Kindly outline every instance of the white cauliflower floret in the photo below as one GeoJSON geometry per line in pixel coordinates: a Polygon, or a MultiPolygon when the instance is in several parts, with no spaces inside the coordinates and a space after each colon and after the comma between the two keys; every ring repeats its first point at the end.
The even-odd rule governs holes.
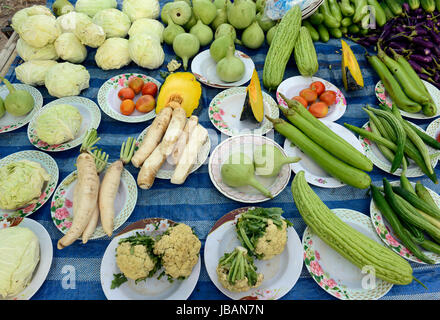
{"type": "Polygon", "coordinates": [[[143,245],[136,245],[132,246],[129,242],[123,242],[118,245],[116,252],[116,262],[118,267],[125,276],[130,279],[136,280],[146,278],[148,277],[150,273],[154,268],[156,263],[153,260],[148,253],[147,248],[143,245]]]}
{"type": "Polygon", "coordinates": [[[285,221],[282,222],[282,228],[278,228],[271,219],[269,219],[265,234],[259,238],[256,244],[255,251],[258,256],[261,256],[261,260],[268,260],[279,254],[281,254],[283,251],[287,242],[287,225],[285,221]]]}
{"type": "Polygon", "coordinates": [[[155,254],[161,257],[162,265],[164,268],[167,275],[175,279],[187,278],[191,273],[193,268],[198,262],[201,245],[200,241],[189,226],[181,223],[169,228],[167,233],[166,233],[154,244],[154,254],[155,254]]]}

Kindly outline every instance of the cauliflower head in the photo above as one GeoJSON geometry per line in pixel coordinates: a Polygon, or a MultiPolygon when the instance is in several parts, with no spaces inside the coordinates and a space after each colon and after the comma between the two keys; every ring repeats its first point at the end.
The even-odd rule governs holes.
{"type": "Polygon", "coordinates": [[[17,32],[22,39],[28,44],[33,47],[37,48],[41,48],[47,45],[53,43],[57,39],[61,32],[56,22],[56,18],[54,16],[50,16],[42,14],[30,16],[20,25],[17,32]]]}
{"type": "Polygon", "coordinates": [[[99,11],[93,18],[93,23],[94,23],[100,26],[104,29],[107,38],[118,37],[124,38],[127,35],[131,25],[131,21],[127,15],[121,11],[117,9],[113,8],[110,8],[99,11]]]}
{"type": "Polygon", "coordinates": [[[154,271],[156,266],[156,262],[150,255],[146,246],[141,244],[132,244],[128,241],[124,241],[119,244],[116,250],[116,262],[118,267],[125,276],[130,279],[135,280],[139,280],[144,279],[150,276],[152,271],[154,271]]]}
{"type": "Polygon", "coordinates": [[[130,57],[135,63],[141,67],[149,69],[156,69],[160,67],[163,63],[165,58],[165,54],[159,39],[146,33],[137,33],[129,39],[128,45],[130,57]]]}
{"type": "Polygon", "coordinates": [[[19,38],[17,41],[16,48],[18,54],[24,61],[37,60],[57,60],[59,57],[55,49],[54,43],[49,44],[41,48],[37,48],[33,47],[26,43],[23,39],[19,38]]]}
{"type": "Polygon", "coordinates": [[[132,61],[129,54],[128,45],[128,40],[123,38],[110,38],[105,40],[103,44],[97,49],[95,56],[95,61],[98,66],[99,67],[104,70],[119,69],[127,65],[132,61]]]}
{"type": "Polygon", "coordinates": [[[90,74],[84,66],[67,62],[62,62],[50,67],[47,72],[45,78],[45,85],[50,95],[60,98],[67,96],[78,96],[82,90],[89,87],[90,74]]]}
{"type": "Polygon", "coordinates": [[[287,240],[287,225],[285,221],[282,221],[282,227],[278,228],[270,218],[267,224],[266,232],[257,240],[255,248],[255,253],[263,260],[268,260],[279,254],[280,254],[284,251],[287,240]]]}
{"type": "Polygon", "coordinates": [[[155,244],[153,250],[154,254],[159,255],[166,274],[172,278],[177,279],[187,278],[191,273],[193,268],[198,262],[201,245],[200,241],[189,226],[181,223],[169,228],[160,238],[155,244]]]}

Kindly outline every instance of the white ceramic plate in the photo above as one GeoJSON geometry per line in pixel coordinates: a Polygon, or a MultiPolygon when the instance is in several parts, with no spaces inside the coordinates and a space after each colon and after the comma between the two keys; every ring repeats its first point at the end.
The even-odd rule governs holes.
{"type": "MultiPolygon", "coordinates": [[[[293,172],[297,173],[301,171],[305,171],[305,177],[307,182],[316,186],[327,188],[336,188],[345,186],[346,184],[331,176],[326,172],[312,159],[301,151],[298,147],[294,146],[290,140],[285,139],[283,147],[288,156],[297,156],[301,158],[300,162],[290,164],[293,172]]],[[[362,146],[356,137],[351,131],[335,122],[321,121],[324,123],[333,131],[361,152],[364,153],[362,146]]]]}
{"type": "Polygon", "coordinates": [[[303,249],[298,235],[293,227],[288,227],[287,232],[288,240],[284,251],[280,254],[269,260],[262,260],[254,259],[255,266],[257,267],[257,272],[264,274],[264,279],[261,286],[252,289],[245,292],[232,292],[224,288],[218,280],[216,269],[220,258],[227,252],[231,252],[236,246],[240,245],[235,229],[236,219],[241,213],[246,212],[248,208],[240,208],[230,212],[218,220],[207,236],[205,244],[204,257],[205,265],[209,276],[211,280],[220,291],[228,297],[235,300],[244,299],[273,300],[281,298],[293,288],[300,276],[303,264],[303,249]]]}
{"type": "Polygon", "coordinates": [[[67,97],[58,99],[49,103],[37,112],[29,124],[27,131],[29,141],[37,148],[44,151],[62,151],[70,149],[82,144],[84,137],[89,129],[94,128],[98,128],[101,120],[101,112],[98,106],[92,100],[82,97],[77,96],[73,97],[67,97]],[[66,104],[71,105],[78,109],[82,117],[82,121],[80,129],[77,135],[73,140],[60,144],[50,145],[38,138],[35,129],[35,123],[38,117],[44,112],[51,112],[47,110],[61,104],[66,104]]]}
{"type": "MultiPolygon", "coordinates": [[[[306,267],[313,279],[317,282],[320,287],[333,296],[342,300],[375,300],[380,298],[389,292],[393,285],[390,283],[374,277],[365,270],[364,272],[346,259],[334,250],[323,241],[308,227],[304,231],[302,241],[304,252],[304,260],[306,267]]],[[[383,244],[374,229],[368,216],[356,211],[347,209],[332,209],[332,211],[343,221],[352,227],[380,244],[383,244]]]]}
{"type": "Polygon", "coordinates": [[[136,234],[137,233],[154,236],[161,234],[167,230],[169,226],[175,225],[175,222],[170,220],[157,218],[148,218],[136,222],[128,226],[111,241],[104,253],[101,265],[101,283],[104,293],[108,300],[186,300],[192,293],[197,283],[199,277],[201,266],[200,256],[197,263],[194,267],[190,276],[184,280],[176,280],[170,283],[165,276],[157,280],[157,276],[161,273],[163,269],[158,270],[154,277],[141,281],[136,284],[134,280],[129,280],[121,285],[117,288],[111,290],[111,283],[114,278],[114,274],[121,273],[116,263],[116,259],[115,255],[119,240],[136,234]]]}
{"type": "MultiPolygon", "coordinates": [[[[361,136],[360,135],[359,139],[365,154],[373,163],[375,166],[388,173],[390,173],[391,168],[391,164],[382,154],[377,146],[377,144],[361,136]]],[[[420,177],[426,174],[416,165],[412,159],[409,159],[406,175],[408,177],[420,177]]],[[[437,164],[438,157],[433,157],[431,162],[434,169],[437,164]]],[[[392,175],[400,176],[402,172],[402,168],[398,168],[392,175]]],[[[430,155],[437,153],[434,149],[429,146],[427,146],[430,155]]],[[[362,128],[370,131],[369,122],[367,122],[362,128]]],[[[424,131],[423,129],[413,123],[410,123],[422,131],[424,131]]]]}
{"type": "Polygon", "coordinates": [[[34,220],[27,218],[15,218],[13,222],[10,223],[10,226],[16,226],[16,225],[30,229],[38,237],[40,248],[40,260],[33,274],[32,279],[26,288],[22,291],[14,296],[10,296],[5,299],[0,298],[0,300],[29,300],[38,291],[45,281],[51,266],[53,258],[53,248],[51,239],[49,234],[45,228],[41,224],[34,220]]]}
{"type": "MultiPolygon", "coordinates": [[[[199,151],[196,164],[194,164],[192,169],[190,173],[192,173],[202,166],[205,162],[209,155],[211,147],[211,143],[209,135],[206,141],[202,146],[199,151]]],[[[176,166],[173,163],[171,156],[169,156],[157,173],[155,178],[164,179],[170,179],[173,175],[176,166]]],[[[148,130],[149,126],[145,129],[144,129],[138,137],[136,143],[135,152],[143,140],[148,130]]]]}
{"type": "Polygon", "coordinates": [[[191,71],[197,79],[202,83],[209,86],[216,88],[228,88],[240,86],[248,82],[251,78],[255,67],[254,63],[250,57],[244,53],[238,50],[235,51],[235,56],[241,59],[245,66],[245,72],[242,78],[235,82],[225,82],[219,79],[217,75],[216,69],[217,63],[211,58],[210,54],[209,49],[198,53],[192,61],[191,66],[191,71]]]}
{"type": "MultiPolygon", "coordinates": [[[[389,224],[377,207],[372,198],[371,200],[370,205],[370,215],[373,226],[381,240],[385,243],[395,252],[408,260],[422,264],[426,264],[413,255],[400,241],[391,228],[389,224]]],[[[422,250],[426,256],[435,261],[435,265],[440,263],[440,255],[438,254],[427,251],[422,249],[422,250]]],[[[439,208],[440,206],[440,196],[431,189],[427,188],[431,196],[439,208]]],[[[389,183],[394,186],[400,186],[400,181],[394,181],[389,183]]],[[[415,183],[411,182],[414,187],[415,183]]]]}
{"type": "MultiPolygon", "coordinates": [[[[437,113],[433,116],[429,117],[424,115],[422,112],[412,113],[407,112],[402,110],[400,110],[401,115],[408,118],[419,119],[427,119],[434,118],[440,116],[440,90],[430,83],[424,80],[422,80],[433,99],[437,107],[437,113]]],[[[380,103],[385,104],[391,108],[392,106],[392,101],[387,93],[381,80],[375,85],[375,92],[376,96],[380,103]]]]}
{"type": "MultiPolygon", "coordinates": [[[[7,112],[0,119],[0,133],[9,132],[20,128],[29,123],[38,110],[42,107],[43,103],[43,98],[39,90],[32,86],[24,84],[19,84],[15,83],[11,85],[13,85],[15,89],[21,90],[25,90],[29,92],[32,96],[35,103],[33,109],[26,115],[19,117],[13,116],[7,112]]],[[[0,97],[4,100],[9,93],[5,85],[1,85],[0,88],[0,97]]]]}
{"type": "MultiPolygon", "coordinates": [[[[256,123],[251,120],[246,120],[240,121],[240,118],[246,96],[246,87],[238,87],[225,90],[216,95],[211,101],[208,112],[209,117],[213,125],[221,132],[229,136],[232,136],[242,134],[258,134],[263,135],[270,131],[273,127],[272,123],[265,117],[261,123],[256,123]]],[[[276,102],[274,100],[268,93],[263,92],[264,114],[273,118],[279,118],[279,109],[276,102]]]]}
{"type": "MultiPolygon", "coordinates": [[[[264,136],[254,135],[240,135],[228,138],[217,146],[212,153],[210,157],[208,167],[211,180],[215,187],[225,196],[236,201],[246,203],[259,203],[270,199],[252,187],[248,186],[238,187],[234,188],[227,185],[222,181],[221,172],[222,164],[228,160],[230,155],[237,152],[242,152],[252,159],[254,146],[269,144],[273,145],[279,149],[285,156],[286,154],[282,148],[274,141],[264,136]]],[[[284,165],[277,177],[264,177],[256,176],[256,179],[259,181],[270,191],[274,199],[287,185],[291,175],[291,171],[289,165],[284,165]]]]}
{"type": "MultiPolygon", "coordinates": [[[[63,180],[57,188],[54,194],[51,205],[51,214],[52,220],[57,228],[59,230],[64,234],[70,229],[73,219],[73,196],[74,188],[77,182],[77,171],[74,171],[63,180]]],[[[138,193],[136,182],[130,172],[124,168],[121,176],[121,180],[114,204],[115,207],[114,230],[117,230],[129,218],[135,207],[137,199],[138,193]]],[[[89,238],[92,240],[106,236],[106,235],[99,220],[94,234],[89,238]]],[[[105,172],[104,170],[100,175],[101,182],[105,172]]]]}
{"type": "MultiPolygon", "coordinates": [[[[118,95],[119,90],[125,87],[128,87],[129,80],[133,77],[140,77],[146,82],[150,81],[156,84],[159,92],[161,83],[155,79],[146,75],[135,73],[125,73],[113,77],[106,81],[101,87],[98,92],[97,100],[102,111],[112,118],[124,122],[133,123],[144,122],[154,118],[156,114],[154,109],[147,113],[141,113],[135,109],[131,115],[123,115],[120,111],[120,107],[121,101],[118,95]]],[[[135,102],[142,95],[138,93],[133,100],[135,102]]]]}
{"type": "Polygon", "coordinates": [[[26,206],[26,207],[15,210],[8,210],[0,209],[0,216],[13,216],[26,217],[33,213],[43,206],[53,193],[57,185],[59,177],[59,170],[56,161],[49,155],[41,151],[31,150],[24,151],[21,151],[7,156],[0,160],[0,167],[21,160],[26,160],[38,162],[46,171],[50,176],[49,181],[43,186],[43,190],[37,202],[26,206]]]}
{"type": "Polygon", "coordinates": [[[285,80],[278,86],[276,94],[276,98],[278,102],[281,106],[287,107],[286,102],[281,98],[280,93],[282,93],[285,97],[290,99],[294,97],[299,95],[300,91],[306,88],[309,88],[312,82],[321,81],[325,85],[325,89],[334,91],[336,94],[336,101],[333,105],[329,106],[328,114],[320,119],[327,121],[333,121],[337,120],[342,117],[346,110],[347,105],[345,97],[339,89],[334,85],[326,80],[317,77],[313,77],[295,76],[285,80]]]}

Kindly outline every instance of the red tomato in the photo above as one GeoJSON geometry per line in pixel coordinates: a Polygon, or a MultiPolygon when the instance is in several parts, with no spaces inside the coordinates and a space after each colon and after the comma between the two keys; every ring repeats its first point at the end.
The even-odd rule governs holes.
{"type": "Polygon", "coordinates": [[[158,90],[157,85],[153,82],[147,82],[143,85],[142,90],[142,95],[150,95],[154,97],[156,96],[158,90]]]}
{"type": "Polygon", "coordinates": [[[300,102],[306,109],[308,105],[308,102],[302,97],[300,96],[296,96],[291,99],[300,102]]]}
{"type": "Polygon", "coordinates": [[[129,115],[134,112],[135,106],[135,102],[134,104],[133,100],[127,99],[123,101],[122,102],[120,106],[120,110],[123,115],[129,115]]]}
{"type": "Polygon", "coordinates": [[[155,101],[154,97],[151,95],[142,95],[136,102],[135,108],[140,112],[147,113],[153,110],[154,109],[156,104],[155,101]]]}
{"type": "Polygon", "coordinates": [[[120,89],[118,93],[118,97],[122,100],[133,99],[135,95],[135,94],[132,88],[127,87],[125,88],[120,89]]]}
{"type": "Polygon", "coordinates": [[[326,91],[324,91],[319,97],[320,101],[324,102],[325,103],[329,106],[333,105],[336,101],[336,94],[334,91],[328,90],[326,91]]]}
{"type": "Polygon", "coordinates": [[[319,101],[312,104],[309,108],[309,112],[317,118],[321,118],[326,116],[328,113],[328,105],[323,102],[319,101]]]}
{"type": "Polygon", "coordinates": [[[318,96],[322,94],[325,90],[325,85],[320,81],[314,81],[310,86],[310,88],[316,92],[318,96]]]}
{"type": "Polygon", "coordinates": [[[299,95],[308,102],[308,104],[312,103],[316,101],[318,97],[317,93],[313,90],[309,88],[307,88],[302,90],[301,90],[299,95]]]}
{"type": "Polygon", "coordinates": [[[128,86],[133,89],[133,90],[135,93],[136,94],[140,93],[144,84],[144,80],[136,76],[129,80],[128,86]]]}

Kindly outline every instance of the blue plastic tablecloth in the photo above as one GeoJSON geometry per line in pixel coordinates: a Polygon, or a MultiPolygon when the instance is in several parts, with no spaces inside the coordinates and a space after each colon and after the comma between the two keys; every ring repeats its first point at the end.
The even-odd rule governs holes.
{"type": "MultiPolygon", "coordinates": [[[[161,217],[183,222],[194,228],[202,243],[201,255],[202,265],[199,281],[189,299],[227,299],[210,280],[203,262],[204,243],[209,230],[220,217],[232,210],[247,205],[226,198],[212,185],[206,164],[191,174],[182,186],[173,185],[167,180],[157,179],[150,190],[139,190],[137,205],[129,219],[116,233],[129,224],[147,217],[161,217]]],[[[62,235],[51,219],[49,200],[45,205],[29,217],[38,221],[47,229],[53,242],[54,254],[53,262],[46,281],[32,299],[39,300],[67,299],[72,300],[97,300],[106,298],[101,287],[100,278],[100,268],[102,256],[111,239],[107,237],[90,241],[85,246],[78,242],[62,250],[55,249],[57,241],[62,235]],[[63,281],[66,276],[66,266],[74,266],[76,280],[75,285],[69,289],[63,289],[63,281]]],[[[342,90],[347,100],[348,105],[345,114],[336,122],[341,124],[345,122],[361,127],[367,120],[365,112],[361,109],[365,104],[376,105],[377,101],[373,90],[378,78],[365,59],[364,48],[348,40],[359,62],[366,85],[361,91],[344,92],[341,76],[341,45],[339,40],[333,39],[327,43],[315,42],[319,63],[319,70],[316,76],[328,80],[342,90]]],[[[429,288],[427,290],[415,282],[405,286],[395,285],[383,299],[440,299],[440,266],[410,263],[414,269],[414,275],[429,288]]],[[[90,49],[87,59],[84,63],[91,76],[89,88],[81,92],[81,96],[89,98],[95,101],[100,87],[110,77],[127,72],[137,72],[146,74],[164,82],[159,71],[166,71],[166,64],[175,57],[171,47],[164,45],[166,55],[165,62],[160,69],[152,71],[141,68],[132,63],[120,70],[103,71],[97,67],[94,58],[96,50],[90,49]]],[[[143,123],[125,123],[112,119],[102,112],[102,119],[98,131],[101,140],[98,145],[110,154],[110,162],[118,157],[121,143],[129,136],[137,137],[151,122],[143,123]]],[[[329,208],[349,208],[369,215],[370,198],[365,191],[346,186],[335,189],[312,187],[329,208]]],[[[319,287],[304,266],[301,275],[295,286],[282,299],[297,300],[336,299],[319,287]]],[[[293,201],[289,183],[288,187],[274,199],[260,204],[265,207],[282,207],[285,216],[294,223],[294,228],[301,238],[306,227],[293,201]]],[[[0,134],[0,158],[21,150],[36,150],[27,139],[26,126],[14,131],[0,134]]],[[[211,140],[219,142],[226,137],[215,130],[208,117],[208,107],[211,99],[222,90],[203,85],[202,97],[200,102],[203,107],[199,115],[201,124],[218,135],[211,140]]],[[[60,172],[59,183],[75,169],[74,165],[79,147],[69,150],[50,154],[57,162],[60,172]]],[[[250,50],[237,45],[237,49],[251,55],[261,80],[264,61],[268,47],[265,45],[258,50],[250,50]]],[[[372,182],[380,185],[384,176],[393,181],[398,178],[386,173],[375,167],[371,174],[372,182]]],[[[293,57],[287,67],[284,78],[299,75],[293,57]]],[[[6,75],[11,82],[18,82],[13,69],[21,63],[21,59],[17,58],[6,75]]],[[[411,181],[420,180],[428,187],[440,193],[440,186],[434,184],[425,176],[411,181]]],[[[43,86],[38,88],[44,97],[44,104],[54,100],[43,86]]],[[[130,165],[126,167],[136,178],[138,170],[130,165]]],[[[430,121],[413,121],[425,129],[430,121]]],[[[282,145],[284,138],[275,132],[275,140],[282,145]]],[[[53,2],[49,0],[48,7],[53,2]]],[[[436,169],[438,175],[440,170],[436,169]]]]}

